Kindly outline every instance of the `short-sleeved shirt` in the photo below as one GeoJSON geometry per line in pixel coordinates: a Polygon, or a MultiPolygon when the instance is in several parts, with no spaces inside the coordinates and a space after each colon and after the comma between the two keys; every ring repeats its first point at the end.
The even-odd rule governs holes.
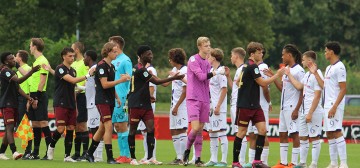
{"type": "Polygon", "coordinates": [[[193,100],[200,101],[206,103],[210,103],[209,84],[209,79],[207,78],[207,74],[208,74],[211,68],[210,64],[207,60],[202,58],[199,54],[197,54],[190,57],[187,65],[187,81],[186,100],[193,100]]]}
{"type": "Polygon", "coordinates": [[[3,67],[1,70],[0,77],[1,77],[0,81],[1,83],[0,88],[1,86],[0,93],[0,108],[6,108],[4,107],[14,108],[18,108],[18,91],[19,87],[18,83],[12,80],[11,79],[16,75],[14,71],[13,71],[7,67],[3,67]]]}
{"type": "MultiPolygon", "coordinates": [[[[304,85],[303,90],[303,104],[302,104],[304,111],[305,114],[308,114],[315,96],[315,91],[321,91],[322,89],[318,83],[314,75],[309,72],[307,72],[301,82],[304,85]]],[[[314,113],[318,113],[322,112],[321,101],[319,101],[319,102],[316,109],[315,109],[314,113]]],[[[322,80],[324,78],[320,69],[318,69],[317,72],[319,75],[322,80]]]]}
{"type": "Polygon", "coordinates": [[[138,64],[134,66],[133,71],[133,75],[131,81],[130,91],[128,99],[128,107],[131,108],[138,108],[150,110],[152,109],[151,105],[150,96],[149,85],[149,81],[152,77],[152,76],[147,70],[147,69],[140,64],[138,64]]]}
{"type": "MultiPolygon", "coordinates": [[[[260,104],[262,108],[262,109],[267,111],[269,108],[269,103],[267,101],[263,92],[263,88],[261,86],[260,89],[260,104]]],[[[264,70],[267,69],[268,69],[268,65],[265,63],[263,62],[258,65],[260,72],[261,75],[263,79],[267,79],[269,78],[268,76],[264,74],[264,70]]],[[[269,89],[269,86],[266,88],[269,89]]]]}
{"type": "Polygon", "coordinates": [[[61,107],[65,108],[74,109],[76,108],[75,101],[75,84],[73,84],[63,79],[64,76],[68,74],[69,75],[73,77],[76,77],[76,71],[75,69],[71,67],[69,68],[64,65],[65,64],[61,64],[56,67],[54,81],[55,79],[55,92],[53,106],[56,107],[61,107]]]}
{"type": "Polygon", "coordinates": [[[260,71],[257,65],[255,64],[251,64],[253,65],[244,65],[242,72],[240,73],[240,77],[242,77],[239,82],[238,96],[237,105],[238,108],[253,109],[257,109],[261,108],[260,103],[260,93],[259,86],[255,80],[260,77],[261,77],[260,71]]]}
{"type": "MultiPolygon", "coordinates": [[[[121,78],[121,74],[126,74],[126,73],[132,76],[132,67],[133,69],[132,63],[130,59],[126,54],[122,53],[123,54],[118,55],[115,60],[112,61],[113,66],[114,64],[115,70],[115,80],[117,80],[121,78]]],[[[127,97],[125,96],[129,93],[130,87],[130,81],[125,81],[127,82],[120,83],[115,86],[115,89],[119,97],[127,97]]]]}
{"type": "MultiPolygon", "coordinates": [[[[88,74],[89,67],[84,65],[84,59],[80,59],[82,60],[77,60],[72,63],[71,66],[71,67],[75,69],[76,73],[77,76],[75,77],[81,77],[86,75],[87,74],[88,74]]],[[[78,82],[77,85],[84,86],[85,86],[85,81],[80,81],[82,82],[78,82]]],[[[84,91],[80,92],[82,93],[86,92],[84,91]]]]}
{"type": "MultiPolygon", "coordinates": [[[[297,90],[291,82],[287,75],[284,74],[282,78],[283,86],[282,86],[281,105],[281,110],[294,110],[299,100],[299,97],[301,93],[301,91],[297,90]]],[[[290,69],[290,72],[294,77],[297,81],[301,81],[303,78],[305,74],[305,72],[303,68],[299,65],[298,64],[294,64],[290,69]]]]}
{"type": "MultiPolygon", "coordinates": [[[[95,98],[96,94],[95,85],[95,81],[94,76],[90,76],[87,80],[85,84],[85,92],[87,104],[87,108],[90,109],[95,107],[95,98]]],[[[93,65],[90,69],[92,68],[96,68],[97,64],[93,65]]]]}
{"type": "MultiPolygon", "coordinates": [[[[173,80],[172,83],[172,90],[171,105],[171,109],[177,104],[179,100],[184,88],[182,87],[186,86],[186,82],[185,84],[182,80],[173,80]]],[[[172,70],[172,72],[179,72],[179,74],[183,74],[186,75],[187,71],[187,67],[185,66],[183,66],[178,70],[175,66],[172,70]]],[[[180,105],[178,109],[181,111],[182,110],[186,110],[186,101],[183,101],[180,105]]]]}
{"type": "MultiPolygon", "coordinates": [[[[225,75],[216,75],[210,79],[210,88],[211,104],[211,108],[214,109],[215,109],[219,101],[221,93],[221,89],[223,88],[227,88],[227,79],[225,75]]],[[[227,93],[225,97],[225,98],[220,107],[220,112],[227,112],[227,93]]],[[[213,68],[209,71],[211,72],[215,69],[213,68]]],[[[219,65],[218,69],[220,67],[219,65]]]]}
{"type": "MultiPolygon", "coordinates": [[[[31,77],[29,79],[30,88],[30,92],[36,92],[38,91],[38,87],[40,82],[40,75],[44,74],[45,76],[46,74],[46,81],[44,86],[43,91],[46,91],[47,86],[48,74],[49,72],[41,67],[38,71],[33,73],[31,77]]],[[[42,66],[42,64],[50,65],[49,64],[49,63],[45,56],[42,55],[38,57],[33,64],[33,68],[34,67],[38,65],[42,66]]]]}
{"type": "MultiPolygon", "coordinates": [[[[29,77],[28,79],[24,81],[20,84],[20,88],[27,94],[29,94],[30,90],[29,77]]],[[[24,64],[20,67],[22,68],[26,71],[28,72],[32,69],[28,64],[24,64]]],[[[21,71],[17,71],[17,73],[16,73],[19,79],[20,78],[24,76],[19,72],[21,71]]]]}
{"type": "Polygon", "coordinates": [[[237,101],[238,94],[238,90],[239,86],[238,88],[237,84],[239,81],[239,77],[243,67],[244,67],[244,64],[242,64],[237,68],[233,81],[233,83],[231,96],[231,100],[230,104],[232,105],[236,105],[237,101]]]}
{"type": "Polygon", "coordinates": [[[97,65],[96,69],[95,78],[95,85],[96,91],[95,104],[107,104],[114,107],[115,105],[115,87],[113,87],[106,89],[103,88],[100,81],[100,78],[106,77],[107,79],[107,81],[114,81],[115,77],[115,70],[113,65],[111,63],[110,65],[108,64],[103,60],[101,60],[97,65]]]}
{"type": "MultiPolygon", "coordinates": [[[[346,82],[346,75],[347,77],[346,69],[343,63],[340,60],[335,63],[327,67],[325,72],[324,89],[324,108],[331,108],[334,104],[335,103],[340,91],[339,83],[342,82],[346,82]]],[[[340,103],[338,107],[344,109],[345,105],[345,99],[343,98],[340,103]]]]}

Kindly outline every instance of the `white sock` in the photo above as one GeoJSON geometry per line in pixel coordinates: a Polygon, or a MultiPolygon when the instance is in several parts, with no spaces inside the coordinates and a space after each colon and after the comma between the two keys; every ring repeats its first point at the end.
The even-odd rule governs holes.
{"type": "Polygon", "coordinates": [[[314,140],[316,141],[312,141],[312,162],[313,164],[317,164],[318,162],[318,160],[321,148],[321,144],[320,140],[314,140]]]}
{"type": "Polygon", "coordinates": [[[257,152],[253,149],[249,148],[249,154],[248,152],[249,158],[249,163],[252,163],[253,162],[255,157],[255,152],[257,152]]]}
{"type": "Polygon", "coordinates": [[[179,158],[181,149],[179,135],[173,135],[172,137],[173,143],[177,158],[178,159],[182,159],[180,158],[179,158]]]}
{"type": "Polygon", "coordinates": [[[102,156],[103,151],[104,141],[100,141],[100,143],[99,143],[97,148],[96,149],[93,155],[95,157],[100,158],[98,159],[103,160],[103,156],[102,158],[103,154],[102,156]]]}
{"type": "Polygon", "coordinates": [[[331,164],[334,165],[338,165],[338,158],[337,160],[338,153],[336,141],[336,139],[329,139],[328,141],[329,145],[329,149],[331,164]]]}
{"type": "Polygon", "coordinates": [[[210,161],[217,162],[218,148],[219,141],[218,139],[219,137],[217,132],[213,133],[209,133],[210,141],[210,150],[211,156],[210,161]]]}
{"type": "Polygon", "coordinates": [[[298,148],[293,148],[292,151],[292,159],[291,163],[293,163],[295,165],[299,164],[298,163],[298,161],[300,150],[299,146],[298,148]]]}
{"type": "Polygon", "coordinates": [[[240,164],[246,164],[246,159],[245,161],[247,146],[247,142],[248,142],[246,137],[244,137],[242,141],[242,144],[240,152],[239,159],[240,164]]]}
{"type": "Polygon", "coordinates": [[[287,143],[280,143],[280,150],[281,164],[287,165],[288,163],[287,157],[288,153],[288,148],[289,144],[287,143]]]}
{"type": "Polygon", "coordinates": [[[226,163],[227,163],[228,146],[228,139],[226,134],[227,133],[223,131],[218,133],[221,145],[221,147],[222,157],[221,162],[226,163]]]}
{"type": "Polygon", "coordinates": [[[307,159],[308,152],[309,148],[309,140],[300,140],[300,163],[306,163],[307,159]]]}
{"type": "Polygon", "coordinates": [[[187,135],[186,133],[182,133],[178,135],[179,137],[179,142],[180,146],[179,144],[180,150],[179,148],[180,155],[177,157],[182,160],[183,159],[183,155],[186,147],[187,141],[187,135]]]}
{"type": "Polygon", "coordinates": [[[157,144],[157,140],[154,136],[155,143],[154,144],[153,155],[153,159],[157,160],[156,159],[156,148],[157,144]]]}
{"type": "Polygon", "coordinates": [[[338,154],[341,162],[340,166],[342,164],[347,164],[347,157],[346,146],[346,142],[343,136],[340,137],[336,139],[338,154]]]}
{"type": "Polygon", "coordinates": [[[269,150],[269,146],[264,146],[261,157],[261,161],[266,165],[268,165],[268,160],[269,150]]]}
{"type": "Polygon", "coordinates": [[[144,158],[146,161],[148,157],[147,152],[148,154],[147,138],[147,132],[145,132],[141,131],[143,136],[143,140],[144,154],[144,158]]]}

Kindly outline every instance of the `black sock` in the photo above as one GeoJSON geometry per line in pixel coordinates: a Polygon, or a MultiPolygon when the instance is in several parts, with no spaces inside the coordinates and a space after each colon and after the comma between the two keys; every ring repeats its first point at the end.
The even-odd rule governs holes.
{"type": "Polygon", "coordinates": [[[34,148],[33,153],[34,155],[38,155],[39,153],[39,149],[41,141],[41,128],[37,127],[35,128],[33,128],[34,136],[34,148]]]}
{"type": "Polygon", "coordinates": [[[76,137],[74,141],[75,145],[74,143],[75,149],[75,154],[76,156],[80,156],[81,145],[82,133],[83,132],[76,132],[76,137]]]}
{"type": "Polygon", "coordinates": [[[82,138],[83,150],[83,154],[86,153],[89,147],[89,132],[87,131],[83,132],[82,133],[82,138]]]}
{"type": "Polygon", "coordinates": [[[255,156],[255,160],[261,160],[261,156],[263,149],[263,148],[265,141],[265,136],[263,135],[258,135],[256,141],[255,156]]]}
{"type": "Polygon", "coordinates": [[[147,138],[148,154],[148,158],[147,158],[148,160],[152,158],[153,156],[153,152],[155,144],[154,132],[148,132],[147,134],[147,138]]]}
{"type": "Polygon", "coordinates": [[[129,135],[128,137],[128,141],[130,153],[131,155],[131,159],[136,159],[135,154],[135,135],[129,135]]]}
{"type": "Polygon", "coordinates": [[[93,156],[93,154],[98,146],[98,145],[100,142],[101,141],[96,141],[93,139],[92,138],[92,142],[88,151],[88,154],[91,156],[93,156]]]}
{"type": "Polygon", "coordinates": [[[5,152],[7,148],[8,144],[6,144],[2,143],[0,149],[0,153],[5,153],[5,152]]]}
{"type": "Polygon", "coordinates": [[[34,141],[30,140],[29,139],[28,144],[25,150],[25,153],[31,153],[32,147],[32,142],[34,141]]]}
{"type": "Polygon", "coordinates": [[[52,140],[51,133],[49,127],[50,126],[45,126],[47,127],[42,127],[42,131],[44,135],[46,143],[47,148],[48,147],[52,140]]]}
{"type": "Polygon", "coordinates": [[[50,147],[54,148],[57,142],[61,137],[62,134],[60,133],[56,130],[53,135],[52,140],[50,144],[50,147]]]}
{"type": "Polygon", "coordinates": [[[113,159],[113,157],[112,144],[105,144],[105,146],[107,157],[108,160],[113,159]]]}
{"type": "Polygon", "coordinates": [[[65,157],[71,156],[70,155],[72,146],[73,138],[73,132],[75,131],[71,130],[66,130],[66,134],[64,143],[65,149],[65,157]]]}
{"type": "Polygon", "coordinates": [[[243,139],[236,136],[234,141],[233,152],[233,163],[239,162],[239,156],[241,148],[242,140],[243,139]]]}
{"type": "Polygon", "coordinates": [[[17,152],[16,151],[16,148],[15,143],[13,143],[9,144],[9,145],[12,152],[13,153],[17,152]]]}

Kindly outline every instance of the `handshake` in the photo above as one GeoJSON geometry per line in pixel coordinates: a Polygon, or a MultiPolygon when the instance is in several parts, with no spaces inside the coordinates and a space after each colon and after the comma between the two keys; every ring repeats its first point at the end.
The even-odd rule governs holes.
{"type": "Polygon", "coordinates": [[[224,75],[225,73],[225,68],[226,67],[222,66],[218,68],[212,72],[214,76],[217,75],[224,75]]]}

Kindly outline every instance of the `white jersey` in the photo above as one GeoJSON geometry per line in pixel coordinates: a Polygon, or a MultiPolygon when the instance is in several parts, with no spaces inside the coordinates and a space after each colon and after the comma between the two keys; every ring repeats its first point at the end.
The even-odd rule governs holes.
{"type": "MultiPolygon", "coordinates": [[[[151,65],[148,67],[147,66],[147,71],[151,72],[149,71],[151,71],[152,75],[157,76],[157,72],[155,68],[151,65]]],[[[149,86],[152,87],[154,87],[154,93],[153,95],[156,99],[157,85],[150,82],[149,81],[149,86]]],[[[152,105],[153,111],[154,113],[155,111],[155,103],[150,104],[152,105]]]]}
{"type": "MultiPolygon", "coordinates": [[[[299,95],[300,97],[301,92],[294,87],[290,81],[287,75],[284,74],[282,78],[283,86],[282,86],[281,105],[281,110],[294,110],[299,100],[299,95]]],[[[303,79],[305,72],[303,68],[300,65],[296,64],[290,68],[290,72],[294,77],[297,81],[301,81],[303,79]]],[[[287,68],[289,68],[288,65],[287,68]]]]}
{"type": "MultiPolygon", "coordinates": [[[[187,84],[180,80],[173,80],[172,83],[172,90],[171,105],[171,109],[177,104],[179,100],[181,95],[184,88],[183,87],[187,84]]],[[[172,72],[179,72],[181,74],[185,74],[186,76],[187,70],[187,66],[182,66],[178,71],[176,67],[175,66],[172,70],[172,72]]],[[[185,110],[186,112],[186,101],[184,100],[180,105],[178,109],[180,111],[185,110]]]]}
{"type": "MultiPolygon", "coordinates": [[[[211,102],[211,107],[214,111],[220,99],[221,89],[223,88],[227,88],[227,79],[225,75],[216,75],[210,79],[209,83],[211,102]]],[[[224,99],[221,105],[220,104],[220,108],[219,112],[227,112],[227,94],[226,94],[224,99]]],[[[211,68],[210,72],[215,71],[213,70],[215,69],[211,68]]]]}
{"type": "MultiPolygon", "coordinates": [[[[85,87],[85,91],[86,99],[87,108],[94,108],[95,106],[95,95],[96,97],[95,83],[94,76],[92,76],[86,79],[85,87]]],[[[89,70],[89,72],[92,68],[96,68],[97,65],[96,64],[92,66],[89,70]]]]}
{"type": "MultiPolygon", "coordinates": [[[[324,108],[331,108],[334,104],[338,96],[340,91],[339,82],[346,82],[346,69],[343,63],[340,60],[335,63],[327,67],[325,72],[324,89],[324,108]]],[[[338,107],[339,108],[344,109],[345,105],[345,103],[344,98],[343,98],[338,107]]]]}
{"type": "Polygon", "coordinates": [[[243,68],[243,65],[245,64],[241,64],[236,71],[233,81],[232,91],[231,95],[231,99],[230,103],[231,105],[235,105],[236,106],[238,94],[238,90],[239,86],[238,88],[237,83],[239,80],[239,76],[243,68]]]}
{"type": "MultiPolygon", "coordinates": [[[[307,72],[301,82],[304,85],[303,90],[303,102],[302,106],[304,110],[304,114],[308,114],[309,111],[312,105],[313,100],[315,95],[315,91],[321,91],[322,89],[318,83],[316,79],[314,74],[312,74],[309,72],[307,72]]],[[[321,101],[319,101],[319,102],[316,109],[315,109],[314,113],[319,113],[323,112],[323,108],[321,106],[321,101]]],[[[317,72],[321,78],[322,79],[324,78],[320,69],[318,69],[317,72]]]]}
{"type": "MultiPolygon", "coordinates": [[[[264,88],[260,87],[260,105],[263,110],[264,111],[268,111],[269,107],[269,104],[265,98],[263,91],[263,89],[264,88]]],[[[269,68],[267,64],[262,62],[258,65],[260,72],[261,75],[263,79],[267,79],[269,78],[268,76],[264,74],[264,70],[269,68]]],[[[268,90],[269,90],[269,85],[267,86],[268,90]]]]}

